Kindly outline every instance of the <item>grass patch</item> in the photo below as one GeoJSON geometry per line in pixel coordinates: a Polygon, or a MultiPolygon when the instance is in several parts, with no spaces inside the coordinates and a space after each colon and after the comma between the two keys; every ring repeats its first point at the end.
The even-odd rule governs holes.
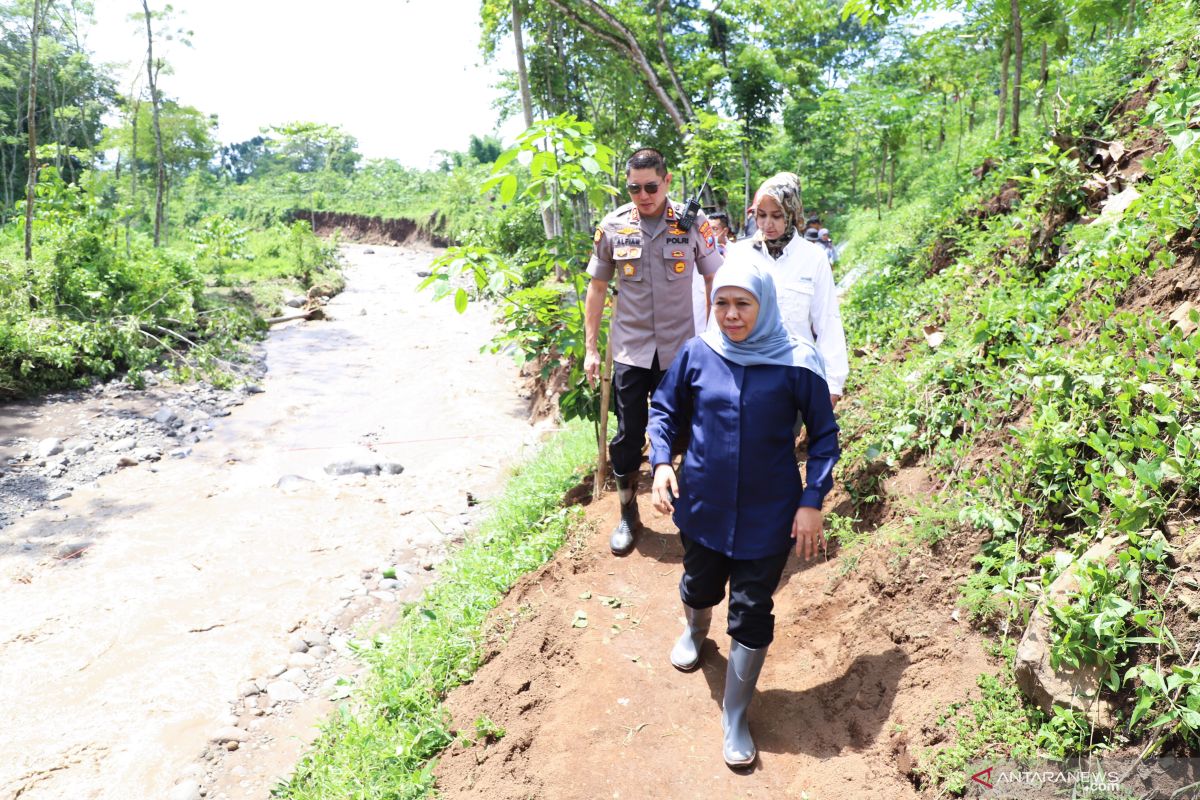
{"type": "MultiPolygon", "coordinates": [[[[441,578],[419,601],[408,606],[394,629],[358,646],[360,654],[372,670],[351,706],[343,706],[326,724],[321,736],[287,783],[275,787],[273,796],[296,800],[376,800],[424,797],[433,787],[433,758],[454,739],[441,701],[452,688],[470,680],[479,665],[485,618],[521,576],[541,565],[554,554],[582,514],[578,508],[560,508],[562,495],[588,471],[596,443],[591,425],[575,422],[545,445],[535,457],[517,469],[491,513],[464,546],[447,561],[441,578]]],[[[480,735],[503,735],[485,724],[479,730],[480,735]]]]}

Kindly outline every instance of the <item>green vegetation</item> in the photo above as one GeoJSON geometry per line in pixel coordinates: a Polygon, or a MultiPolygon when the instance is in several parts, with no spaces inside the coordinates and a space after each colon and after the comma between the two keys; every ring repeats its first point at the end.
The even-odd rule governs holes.
{"type": "Polygon", "coordinates": [[[1027,723],[995,725],[995,708],[1021,709],[1009,676],[987,686],[974,723],[955,722],[956,742],[924,757],[922,774],[949,791],[960,791],[962,763],[986,755],[1074,754],[1133,743],[1150,752],[1192,753],[1199,743],[1194,642],[1169,629],[1176,549],[1185,545],[1200,480],[1194,455],[1200,442],[1195,315],[1169,287],[1194,264],[1199,217],[1200,151],[1192,134],[1200,113],[1196,16],[1191,3],[1164,3],[1136,35],[1111,44],[1073,78],[1075,92],[1052,126],[1029,123],[1021,139],[996,144],[986,134],[963,140],[963,163],[988,168],[967,181],[931,158],[912,166],[903,199],[889,215],[865,207],[849,215],[846,259],[862,274],[843,306],[850,337],[862,354],[842,422],[847,444],[841,472],[861,510],[879,501],[880,475],[920,462],[944,488],[933,502],[959,509],[955,525],[992,532],[962,593],[967,616],[1003,636],[1018,635],[1043,591],[1091,545],[1111,534],[1128,536],[1111,563],[1078,565],[1079,588],[1061,603],[1051,605],[1053,666],[1094,666],[1100,670],[1105,697],[1118,711],[1116,728],[1096,728],[1079,713],[1020,711],[1027,723]],[[1123,188],[1132,202],[1122,210],[1102,210],[1123,188]],[[1118,148],[1140,147],[1137,165],[1118,148]]]}
{"type": "MultiPolygon", "coordinates": [[[[440,702],[453,687],[470,680],[480,662],[486,615],[522,575],[542,565],[559,547],[582,518],[578,508],[560,509],[563,493],[577,483],[586,472],[596,442],[589,426],[575,422],[545,445],[533,459],[517,469],[489,516],[441,569],[442,576],[419,601],[407,607],[396,627],[356,645],[372,672],[350,706],[345,706],[327,723],[323,734],[287,784],[276,788],[273,795],[298,800],[313,798],[422,798],[432,786],[433,758],[456,738],[440,702]]],[[[505,733],[487,718],[480,718],[469,741],[495,741],[505,733]]]]}
{"type": "MultiPolygon", "coordinates": [[[[541,116],[593,122],[587,134],[623,154],[638,144],[658,145],[686,183],[715,166],[714,203],[740,219],[744,194],[775,169],[794,169],[805,179],[805,203],[827,215],[855,280],[842,309],[856,357],[848,403],[841,409],[845,448],[840,472],[854,511],[830,521],[845,575],[853,571],[867,548],[885,548],[895,560],[919,548],[937,550],[982,534],[988,537],[962,590],[963,617],[996,637],[998,661],[1011,663],[1014,641],[1047,588],[1067,568],[1077,569],[1079,589],[1051,608],[1053,664],[1098,667],[1105,699],[1117,711],[1116,727],[1097,727],[1081,713],[1027,707],[1012,681],[1010,664],[980,683],[985,699],[961,706],[945,719],[953,741],[921,757],[924,779],[954,793],[957,767],[980,755],[1064,755],[1132,745],[1186,754],[1199,747],[1194,633],[1170,630],[1177,551],[1195,528],[1194,498],[1199,494],[1196,310],[1186,308],[1200,225],[1200,54],[1194,1],[1166,0],[1148,6],[1110,2],[954,4],[950,23],[924,31],[904,24],[903,14],[939,6],[923,2],[847,3],[847,17],[828,4],[726,3],[711,11],[678,4],[649,18],[629,3],[559,0],[543,8],[485,2],[483,16],[488,48],[513,32],[530,37],[527,89],[541,116]],[[926,471],[936,492],[906,501],[886,496],[885,478],[913,466],[926,471]],[[1091,545],[1114,533],[1128,537],[1109,563],[1071,566],[1091,545]],[[582,98],[559,90],[568,85],[589,87],[582,98]],[[629,114],[629,100],[658,114],[629,114]]],[[[579,287],[541,268],[532,245],[521,252],[484,237],[443,264],[443,295],[491,294],[506,303],[507,339],[525,359],[545,363],[570,352],[579,287]]],[[[549,205],[576,222],[591,187],[581,186],[547,200],[531,162],[518,162],[515,150],[494,166],[493,197],[533,216],[549,205]]],[[[582,265],[587,243],[549,249],[582,265]]],[[[543,152],[562,154],[551,137],[543,152]]]]}

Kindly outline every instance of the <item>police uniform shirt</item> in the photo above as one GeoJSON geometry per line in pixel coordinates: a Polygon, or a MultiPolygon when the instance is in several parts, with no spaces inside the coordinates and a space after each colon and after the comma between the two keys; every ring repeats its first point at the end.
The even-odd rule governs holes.
{"type": "Polygon", "coordinates": [[[642,219],[635,205],[628,203],[606,216],[596,230],[593,251],[587,270],[591,278],[608,281],[616,274],[619,279],[619,300],[615,319],[611,322],[610,341],[614,362],[649,369],[657,352],[659,368],[666,370],[685,341],[697,334],[692,299],[694,273],[705,276],[714,274],[722,263],[711,226],[701,211],[690,230],[682,230],[677,223],[687,206],[668,200],[663,215],[656,219],[642,219]]]}

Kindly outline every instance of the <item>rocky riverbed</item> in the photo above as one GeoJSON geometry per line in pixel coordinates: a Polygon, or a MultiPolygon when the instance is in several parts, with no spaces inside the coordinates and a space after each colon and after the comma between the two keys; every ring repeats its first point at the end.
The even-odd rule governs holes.
{"type": "Polygon", "coordinates": [[[506,465],[538,440],[511,360],[480,354],[493,332],[486,308],[472,306],[464,316],[414,289],[433,254],[424,249],[346,247],[347,289],[328,303],[324,321],[286,323],[248,354],[232,389],[171,384],[163,374],[147,375],[144,390],[117,381],[0,410],[0,703],[11,721],[0,738],[0,798],[169,798],[173,800],[266,800],[272,786],[289,775],[323,719],[345,701],[361,670],[351,643],[388,624],[399,608],[438,576],[438,563],[465,533],[503,483],[506,465]]]}

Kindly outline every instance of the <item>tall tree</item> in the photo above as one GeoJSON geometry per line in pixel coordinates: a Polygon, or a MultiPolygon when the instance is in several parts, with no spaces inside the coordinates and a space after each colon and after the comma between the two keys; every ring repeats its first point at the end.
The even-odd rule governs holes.
{"type": "Polygon", "coordinates": [[[160,118],[161,95],[157,81],[164,62],[155,59],[153,50],[154,40],[152,17],[147,0],[142,0],[147,38],[147,50],[146,69],[151,102],[156,155],[156,192],[153,240],[155,248],[160,246],[163,221],[166,174],[165,160],[163,148],[160,118]]]}
{"type": "Polygon", "coordinates": [[[1020,128],[1021,98],[1021,87],[1023,67],[1023,33],[1020,0],[1010,0],[1014,66],[1013,68],[1012,103],[1012,113],[1011,136],[1015,139],[1019,136],[1020,128]]]}
{"type": "MultiPolygon", "coordinates": [[[[38,174],[37,159],[37,128],[38,44],[42,31],[44,16],[53,0],[33,0],[30,34],[30,64],[27,123],[28,137],[28,166],[24,231],[24,257],[27,262],[32,260],[32,231],[38,174]]],[[[29,303],[31,308],[36,307],[36,301],[32,289],[32,275],[30,279],[29,303]]]]}

